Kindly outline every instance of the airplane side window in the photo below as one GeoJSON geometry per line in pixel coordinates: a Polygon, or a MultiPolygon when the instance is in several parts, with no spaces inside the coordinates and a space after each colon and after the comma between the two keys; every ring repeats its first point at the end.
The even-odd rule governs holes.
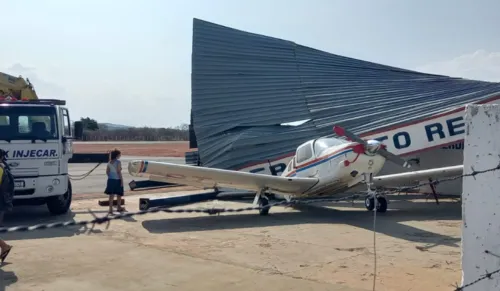
{"type": "Polygon", "coordinates": [[[317,140],[314,145],[315,154],[318,158],[320,156],[322,152],[328,148],[328,145],[324,142],[321,140],[317,140]]]}
{"type": "Polygon", "coordinates": [[[311,158],[313,155],[312,149],[310,144],[306,144],[300,148],[299,149],[297,153],[297,163],[301,163],[311,158]]]}

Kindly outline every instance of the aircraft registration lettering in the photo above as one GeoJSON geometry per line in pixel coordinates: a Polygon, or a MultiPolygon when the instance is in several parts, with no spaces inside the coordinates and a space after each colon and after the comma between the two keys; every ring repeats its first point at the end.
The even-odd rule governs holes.
{"type": "MultiPolygon", "coordinates": [[[[251,170],[248,172],[255,173],[260,173],[264,174],[268,169],[270,171],[271,175],[278,176],[282,174],[286,168],[287,166],[287,161],[286,163],[284,162],[277,161],[273,164],[269,164],[269,166],[267,168],[263,165],[257,168],[251,170]]],[[[287,159],[289,160],[292,158],[291,157],[287,159]]]]}

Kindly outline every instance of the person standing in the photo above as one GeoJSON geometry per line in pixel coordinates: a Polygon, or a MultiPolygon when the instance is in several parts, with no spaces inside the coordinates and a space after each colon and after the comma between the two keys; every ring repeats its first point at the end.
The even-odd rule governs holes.
{"type": "MultiPolygon", "coordinates": [[[[3,220],[5,212],[11,210],[13,206],[12,199],[14,192],[14,184],[13,177],[10,173],[10,170],[6,162],[6,152],[0,148],[0,224],[3,224],[3,220]]],[[[11,250],[12,246],[8,244],[2,239],[0,237],[0,259],[2,263],[4,262],[11,250]]]]}
{"type": "Polygon", "coordinates": [[[114,196],[117,195],[117,211],[122,212],[126,210],[122,206],[122,200],[121,198],[124,194],[123,182],[121,160],[120,162],[121,152],[117,149],[115,149],[110,152],[110,156],[109,161],[107,165],[106,171],[107,177],[107,184],[104,193],[109,195],[109,214],[113,214],[113,206],[114,196]]]}

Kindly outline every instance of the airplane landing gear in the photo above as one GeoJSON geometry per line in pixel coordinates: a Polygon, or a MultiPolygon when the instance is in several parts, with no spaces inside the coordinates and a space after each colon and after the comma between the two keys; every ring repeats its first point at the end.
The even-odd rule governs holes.
{"type": "MultiPolygon", "coordinates": [[[[265,193],[265,189],[263,189],[258,192],[257,193],[254,200],[254,205],[258,205],[260,207],[264,207],[268,205],[269,205],[269,198],[263,193],[265,193]]],[[[269,214],[270,207],[265,207],[267,208],[263,208],[259,209],[259,214],[263,216],[265,216],[269,214]]]]}
{"type": "Polygon", "coordinates": [[[368,173],[370,174],[364,174],[364,180],[367,185],[368,190],[368,194],[365,199],[365,206],[369,211],[373,211],[375,207],[375,197],[377,200],[376,207],[377,212],[379,212],[383,213],[387,211],[387,207],[388,203],[387,199],[382,195],[380,194],[376,194],[376,191],[372,190],[371,185],[372,187],[373,181],[373,177],[372,173],[368,173]]]}
{"type": "MultiPolygon", "coordinates": [[[[383,213],[387,211],[387,204],[388,206],[387,200],[385,197],[378,195],[377,196],[377,212],[379,212],[383,213]]],[[[373,196],[374,195],[367,195],[367,196],[365,199],[365,206],[369,211],[373,211],[375,207],[375,200],[373,196]]]]}
{"type": "MultiPolygon", "coordinates": [[[[269,200],[264,196],[259,198],[258,204],[260,207],[264,207],[268,205],[269,204],[269,200]]],[[[259,209],[259,214],[263,216],[268,215],[269,213],[270,207],[266,207],[266,208],[259,209]]]]}

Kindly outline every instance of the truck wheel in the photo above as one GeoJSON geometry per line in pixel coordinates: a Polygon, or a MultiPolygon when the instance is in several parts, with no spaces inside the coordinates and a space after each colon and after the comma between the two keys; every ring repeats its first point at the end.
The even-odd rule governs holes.
{"type": "Polygon", "coordinates": [[[49,210],[52,215],[61,215],[67,213],[70,208],[71,203],[72,199],[72,188],[71,183],[72,182],[68,181],[68,189],[66,193],[62,195],[55,196],[47,198],[47,206],[49,210]]]}

